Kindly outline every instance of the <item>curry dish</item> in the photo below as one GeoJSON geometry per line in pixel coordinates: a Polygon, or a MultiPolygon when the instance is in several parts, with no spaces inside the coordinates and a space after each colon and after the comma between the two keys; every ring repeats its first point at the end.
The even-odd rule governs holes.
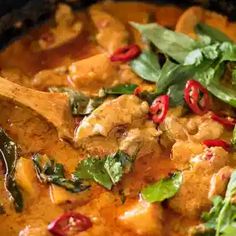
{"type": "MultiPolygon", "coordinates": [[[[19,102],[16,89],[14,97],[1,96],[0,107],[1,112],[0,121],[0,236],[88,236],[137,236],[162,236],[211,235],[236,236],[236,139],[236,23],[229,21],[227,17],[197,6],[184,9],[171,5],[155,5],[139,2],[120,2],[105,1],[92,5],[86,9],[74,11],[69,5],[59,4],[52,20],[33,30],[0,53],[0,80],[22,89],[30,88],[33,95],[19,102]],[[66,102],[62,104],[58,100],[57,107],[69,106],[69,110],[63,119],[73,127],[72,138],[61,136],[60,130],[46,114],[37,112],[37,108],[61,95],[66,102]],[[50,99],[38,98],[39,103],[30,109],[25,102],[37,98],[37,90],[50,95],[50,99]]],[[[51,113],[57,118],[56,110],[52,107],[51,113]]]]}

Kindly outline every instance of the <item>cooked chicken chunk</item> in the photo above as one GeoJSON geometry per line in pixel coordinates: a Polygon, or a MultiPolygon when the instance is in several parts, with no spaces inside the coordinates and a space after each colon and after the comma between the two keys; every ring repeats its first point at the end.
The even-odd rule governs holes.
{"type": "Polygon", "coordinates": [[[128,33],[123,24],[117,19],[111,15],[101,9],[101,8],[95,6],[90,8],[89,12],[92,19],[98,31],[96,37],[98,44],[99,44],[109,53],[111,53],[118,48],[123,46],[127,44],[128,40],[128,33]]]}
{"type": "Polygon", "coordinates": [[[197,155],[203,152],[204,148],[204,146],[203,145],[199,143],[195,143],[190,141],[185,141],[179,140],[173,145],[172,150],[172,159],[177,169],[185,169],[189,167],[189,161],[192,157],[197,155]]]}
{"type": "Polygon", "coordinates": [[[211,199],[215,196],[218,195],[224,196],[227,186],[228,183],[230,179],[231,174],[233,170],[231,167],[227,166],[226,166],[222,168],[219,171],[213,175],[210,182],[210,189],[208,194],[208,198],[211,199]]]}
{"type": "Polygon", "coordinates": [[[91,115],[83,119],[75,135],[75,141],[80,145],[93,146],[97,148],[99,146],[104,146],[104,141],[106,140],[105,147],[110,145],[114,147],[119,148],[132,155],[140,151],[139,155],[143,155],[152,152],[156,144],[157,146],[157,138],[160,133],[156,130],[155,126],[151,121],[147,121],[148,105],[147,103],[142,101],[134,95],[123,95],[113,100],[109,100],[96,109],[91,115]]]}
{"type": "Polygon", "coordinates": [[[215,121],[210,118],[208,114],[202,116],[194,115],[188,118],[177,117],[175,113],[169,113],[162,124],[160,125],[160,129],[163,133],[161,140],[162,145],[169,146],[179,140],[188,140],[194,142],[201,142],[206,139],[217,139],[224,133],[224,126],[215,121]]]}
{"type": "Polygon", "coordinates": [[[114,128],[119,126],[130,125],[134,122],[141,119],[145,119],[148,112],[148,104],[142,101],[134,95],[124,95],[115,99],[108,101],[104,103],[100,106],[89,116],[83,119],[76,133],[75,137],[75,141],[78,142],[82,139],[89,137],[98,135],[107,136],[112,130],[114,128]]]}
{"type": "Polygon", "coordinates": [[[135,201],[129,204],[125,204],[121,209],[121,212],[118,218],[121,224],[127,228],[139,235],[151,236],[152,235],[159,236],[163,235],[162,230],[162,210],[161,205],[148,203],[142,200],[138,200],[140,201],[135,201]]]}
{"type": "Polygon", "coordinates": [[[191,159],[192,167],[191,169],[183,171],[183,181],[179,191],[169,202],[169,206],[175,211],[179,213],[188,217],[199,217],[203,210],[207,210],[211,206],[211,202],[208,198],[208,194],[210,187],[210,182],[212,175],[227,164],[228,160],[228,153],[223,149],[219,147],[215,147],[213,148],[206,149],[203,153],[191,159]]]}
{"type": "Polygon", "coordinates": [[[73,63],[69,67],[69,77],[72,83],[79,89],[89,90],[91,91],[93,87],[97,89],[104,87],[110,87],[118,84],[122,84],[131,83],[138,84],[142,83],[142,79],[138,78],[136,74],[132,72],[129,66],[125,64],[121,64],[119,65],[110,61],[109,57],[106,53],[102,53],[73,63]]]}
{"type": "Polygon", "coordinates": [[[60,68],[44,70],[41,71],[34,76],[32,83],[32,85],[38,89],[42,90],[46,90],[48,87],[53,86],[66,86],[68,85],[67,76],[67,68],[65,67],[60,67],[60,68]]]}
{"type": "Polygon", "coordinates": [[[209,11],[203,8],[194,6],[196,7],[191,7],[185,11],[179,19],[177,24],[176,27],[176,31],[184,33],[190,36],[191,37],[196,38],[195,27],[199,22],[201,22],[207,24],[218,29],[227,35],[233,40],[236,41],[236,23],[231,23],[226,16],[223,16],[215,12],[209,11]]]}
{"type": "Polygon", "coordinates": [[[39,45],[42,50],[46,50],[60,46],[64,44],[78,36],[82,29],[82,23],[76,19],[75,15],[73,14],[72,10],[69,6],[64,4],[60,4],[56,12],[55,16],[55,20],[56,26],[53,28],[48,32],[43,34],[39,40],[39,45]]]}

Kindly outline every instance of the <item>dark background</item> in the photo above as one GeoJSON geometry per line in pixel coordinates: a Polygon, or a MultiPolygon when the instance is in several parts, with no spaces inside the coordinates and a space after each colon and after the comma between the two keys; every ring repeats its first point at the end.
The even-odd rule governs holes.
{"type": "MultiPolygon", "coordinates": [[[[90,4],[91,4],[97,1],[95,0],[34,0],[0,0],[0,50],[6,46],[13,40],[25,33],[31,28],[43,22],[49,18],[54,11],[56,6],[60,2],[66,2],[73,6],[73,8],[81,8],[85,7],[90,4]]],[[[148,2],[156,2],[165,4],[168,3],[174,3],[183,7],[186,7],[190,5],[201,5],[205,7],[222,13],[228,16],[231,20],[236,20],[236,0],[155,0],[157,1],[151,0],[148,2]]]]}

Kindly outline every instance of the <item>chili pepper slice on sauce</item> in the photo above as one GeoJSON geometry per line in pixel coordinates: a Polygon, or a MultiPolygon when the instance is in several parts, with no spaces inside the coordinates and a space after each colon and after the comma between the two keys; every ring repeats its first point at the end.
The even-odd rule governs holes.
{"type": "Polygon", "coordinates": [[[216,121],[229,128],[234,128],[234,127],[236,124],[236,118],[233,118],[229,116],[225,116],[227,117],[217,115],[214,113],[212,113],[211,116],[212,119],[216,121]]]}
{"type": "Polygon", "coordinates": [[[85,231],[86,230],[92,226],[92,223],[89,218],[79,213],[71,212],[67,212],[60,216],[49,224],[48,226],[48,230],[52,235],[57,236],[67,236],[71,235],[76,234],[79,232],[85,231]]]}
{"type": "Polygon", "coordinates": [[[203,143],[205,146],[210,147],[221,147],[225,149],[227,151],[229,151],[231,147],[231,145],[223,140],[219,139],[207,139],[209,140],[204,140],[203,143]]]}
{"type": "Polygon", "coordinates": [[[113,62],[119,61],[122,62],[126,62],[131,60],[139,56],[141,52],[141,50],[139,46],[135,44],[131,44],[121,48],[119,48],[111,55],[110,60],[113,62]]]}
{"type": "Polygon", "coordinates": [[[149,109],[150,114],[151,112],[151,117],[153,121],[153,122],[158,124],[162,122],[165,118],[167,114],[169,106],[169,96],[167,95],[162,95],[158,97],[153,101],[153,102],[149,109]]]}
{"type": "Polygon", "coordinates": [[[188,80],[185,87],[184,92],[184,98],[186,102],[192,111],[199,115],[202,115],[206,113],[209,109],[210,100],[208,92],[200,83],[194,80],[188,80]]]}
{"type": "Polygon", "coordinates": [[[142,88],[138,86],[134,91],[134,95],[137,96],[139,96],[142,91],[142,88]]]}

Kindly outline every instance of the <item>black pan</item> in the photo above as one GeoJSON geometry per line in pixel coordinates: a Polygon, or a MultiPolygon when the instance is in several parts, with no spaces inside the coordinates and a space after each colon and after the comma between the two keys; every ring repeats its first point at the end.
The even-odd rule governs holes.
{"type": "MultiPolygon", "coordinates": [[[[11,42],[27,32],[31,28],[36,26],[47,20],[51,16],[55,9],[56,5],[60,2],[65,2],[71,5],[75,9],[81,9],[97,1],[97,0],[43,0],[0,0],[0,49],[2,49],[8,45],[11,42]]],[[[187,7],[191,5],[200,5],[206,8],[214,10],[226,15],[232,20],[236,20],[236,0],[171,0],[154,0],[148,2],[153,2],[165,4],[172,3],[179,5],[182,7],[187,7]]]]}

